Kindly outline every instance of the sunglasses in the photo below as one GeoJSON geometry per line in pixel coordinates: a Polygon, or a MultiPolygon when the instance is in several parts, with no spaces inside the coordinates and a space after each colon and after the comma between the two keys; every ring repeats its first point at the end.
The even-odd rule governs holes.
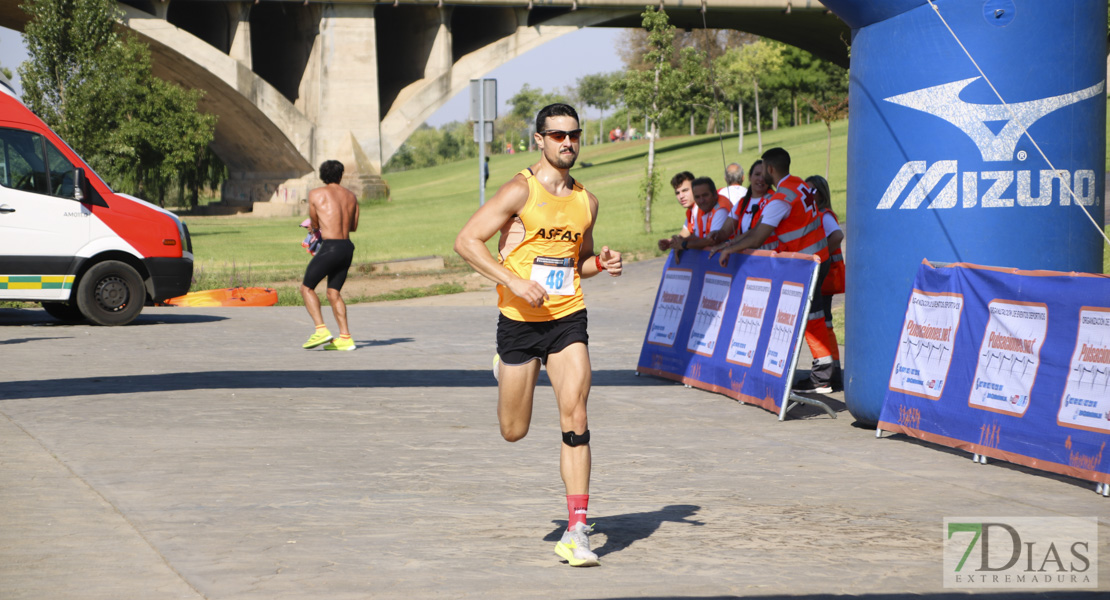
{"type": "Polygon", "coordinates": [[[569,131],[559,130],[547,130],[540,132],[541,135],[550,137],[555,142],[560,143],[566,139],[569,136],[572,142],[579,142],[582,132],[581,128],[569,131]]]}

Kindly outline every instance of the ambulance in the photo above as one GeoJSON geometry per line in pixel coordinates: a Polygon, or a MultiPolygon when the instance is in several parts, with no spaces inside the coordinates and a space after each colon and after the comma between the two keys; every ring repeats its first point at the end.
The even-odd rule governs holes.
{"type": "Polygon", "coordinates": [[[105,326],[128,324],[138,316],[144,306],[189,292],[194,262],[188,229],[174,214],[133,196],[114,192],[74,151],[22,103],[0,75],[0,300],[40,302],[49,315],[66,322],[86,321],[105,326]]]}

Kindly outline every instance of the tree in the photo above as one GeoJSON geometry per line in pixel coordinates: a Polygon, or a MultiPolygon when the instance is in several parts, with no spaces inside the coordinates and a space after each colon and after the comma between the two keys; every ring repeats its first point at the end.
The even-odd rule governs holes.
{"type": "Polygon", "coordinates": [[[602,142],[605,138],[604,127],[605,111],[619,102],[619,96],[612,85],[615,79],[614,74],[591,74],[579,78],[577,84],[577,94],[584,104],[597,108],[601,113],[600,127],[602,142]]]}
{"type": "Polygon", "coordinates": [[[762,153],[762,143],[759,102],[760,80],[782,66],[782,47],[764,40],[755,43],[746,45],[740,48],[731,48],[719,59],[717,71],[726,89],[730,89],[734,97],[740,97],[742,88],[750,85],[753,93],[755,108],[755,119],[759,152],[762,153]]]}
{"type": "Polygon", "coordinates": [[[848,92],[848,83],[847,70],[832,63],[817,58],[807,51],[778,42],[771,41],[767,43],[780,47],[782,62],[778,68],[764,75],[760,82],[763,88],[771,90],[789,98],[793,116],[792,123],[795,127],[800,124],[798,109],[798,99],[801,94],[824,101],[845,96],[848,92]]]}
{"type": "MultiPolygon", "coordinates": [[[[534,126],[535,118],[540,109],[550,104],[567,102],[565,96],[555,93],[545,93],[541,88],[532,88],[527,82],[517,93],[509,99],[509,103],[512,107],[511,114],[529,124],[529,129],[534,126]]],[[[534,144],[534,140],[529,136],[529,148],[534,144]]]]}
{"type": "Polygon", "coordinates": [[[827,130],[827,149],[825,179],[828,179],[831,159],[831,124],[847,115],[848,109],[849,95],[844,96],[831,102],[822,103],[815,99],[811,98],[804,98],[810,104],[818,118],[825,123],[827,130]]]}
{"type": "Polygon", "coordinates": [[[149,49],[132,35],[119,32],[117,20],[120,15],[113,0],[29,0],[22,7],[30,16],[24,35],[30,58],[20,67],[24,102],[116,188],[163,201],[167,191],[181,185],[191,185],[227,171],[212,168],[212,156],[205,157],[208,145],[213,139],[216,117],[198,111],[197,106],[203,92],[188,90],[152,76],[149,49]]]}
{"type": "MultiPolygon", "coordinates": [[[[671,65],[677,67],[679,63],[679,52],[682,48],[691,47],[706,53],[711,60],[715,60],[730,48],[742,46],[757,41],[758,37],[752,34],[732,29],[697,29],[689,31],[675,31],[674,51],[670,57],[671,65]]],[[[646,70],[645,54],[649,51],[648,32],[643,29],[625,29],[617,46],[617,51],[623,62],[626,70],[646,70]]]]}
{"type": "Polygon", "coordinates": [[[633,70],[626,73],[620,85],[627,106],[648,118],[649,143],[645,178],[643,182],[644,204],[644,232],[651,232],[651,206],[658,187],[659,177],[654,168],[655,141],[658,136],[660,120],[674,112],[676,108],[702,103],[707,105],[708,75],[704,65],[704,54],[692,47],[683,48],[679,53],[679,65],[676,69],[669,60],[675,51],[674,41],[675,31],[665,11],[649,6],[642,14],[642,24],[648,35],[648,48],[643,61],[649,68],[645,70],[633,70]]]}

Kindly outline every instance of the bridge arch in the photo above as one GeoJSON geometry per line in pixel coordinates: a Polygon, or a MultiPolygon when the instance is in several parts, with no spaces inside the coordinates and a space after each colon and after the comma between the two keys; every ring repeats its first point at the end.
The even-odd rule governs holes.
{"type": "MultiPolygon", "coordinates": [[[[382,185],[379,169],[425,120],[471,80],[546,42],[586,26],[638,27],[644,0],[547,0],[541,7],[519,0],[454,0],[447,6],[406,1],[380,5],[356,0],[294,2],[226,0],[122,0],[124,23],[150,44],[155,75],[206,92],[201,108],[219,116],[213,149],[228,165],[232,175],[223,192],[225,203],[246,205],[269,201],[299,205],[315,181],[314,166],[326,158],[337,158],[349,166],[345,181],[361,193],[382,185]]],[[[734,28],[784,41],[846,65],[847,27],[815,0],[706,0],[713,27],[734,28]]],[[[696,28],[703,24],[701,6],[665,6],[677,27],[696,28]]],[[[22,31],[28,16],[7,2],[0,9],[0,25],[22,31]]]]}

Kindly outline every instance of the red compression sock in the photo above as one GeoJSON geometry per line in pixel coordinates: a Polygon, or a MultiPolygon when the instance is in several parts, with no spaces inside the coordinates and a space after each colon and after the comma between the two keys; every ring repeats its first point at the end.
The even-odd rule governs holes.
{"type": "Polygon", "coordinates": [[[571,495],[566,495],[567,501],[569,517],[568,522],[568,529],[572,528],[578,523],[586,524],[586,515],[587,513],[589,494],[571,495]]]}

